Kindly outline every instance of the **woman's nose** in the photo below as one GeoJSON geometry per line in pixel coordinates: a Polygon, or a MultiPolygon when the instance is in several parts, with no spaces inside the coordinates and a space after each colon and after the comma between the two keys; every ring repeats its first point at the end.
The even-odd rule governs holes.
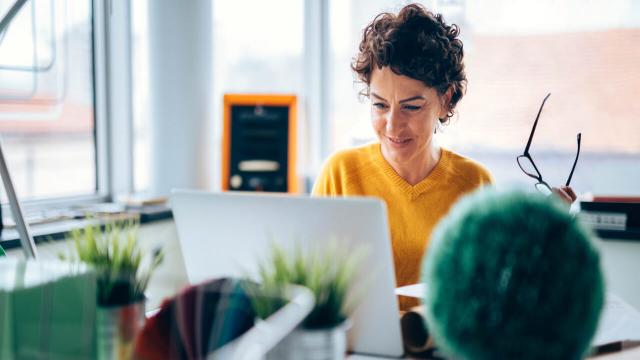
{"type": "Polygon", "coordinates": [[[386,125],[386,130],[388,131],[403,127],[404,122],[404,119],[401,113],[397,109],[391,108],[387,114],[386,125]]]}

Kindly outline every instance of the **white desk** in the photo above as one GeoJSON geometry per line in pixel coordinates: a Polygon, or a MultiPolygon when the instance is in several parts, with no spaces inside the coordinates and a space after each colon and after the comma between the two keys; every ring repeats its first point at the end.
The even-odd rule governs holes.
{"type": "MultiPolygon", "coordinates": [[[[157,271],[151,280],[148,291],[149,299],[148,308],[158,307],[163,298],[176,294],[187,283],[187,279],[183,260],[178,241],[175,225],[172,220],[166,220],[143,225],[140,230],[141,245],[145,248],[150,248],[161,243],[165,250],[165,261],[157,271]]],[[[601,252],[602,267],[607,284],[607,290],[619,295],[635,308],[640,310],[640,241],[622,241],[598,240],[597,245],[601,252]]],[[[71,245],[64,242],[58,241],[46,244],[38,244],[40,256],[44,258],[57,258],[59,253],[67,249],[71,245]]],[[[604,359],[640,359],[640,349],[632,349],[604,357],[604,359]]],[[[360,355],[350,355],[349,360],[373,360],[384,358],[360,355]]],[[[10,256],[22,256],[22,249],[12,249],[6,253],[10,256]]]]}

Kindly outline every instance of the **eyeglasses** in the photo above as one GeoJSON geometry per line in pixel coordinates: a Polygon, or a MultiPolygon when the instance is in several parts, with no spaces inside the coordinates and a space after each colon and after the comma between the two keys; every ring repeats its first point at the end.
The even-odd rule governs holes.
{"type": "MultiPolygon", "coordinates": [[[[537,114],[533,127],[523,154],[517,157],[517,162],[521,170],[528,176],[537,180],[536,187],[541,193],[549,194],[552,192],[551,188],[543,179],[541,174],[533,160],[529,152],[532,141],[537,125],[544,104],[551,94],[549,92],[544,99],[537,114]]],[[[581,133],[577,133],[577,151],[574,162],[567,180],[564,186],[569,186],[580,154],[581,133]]]]}

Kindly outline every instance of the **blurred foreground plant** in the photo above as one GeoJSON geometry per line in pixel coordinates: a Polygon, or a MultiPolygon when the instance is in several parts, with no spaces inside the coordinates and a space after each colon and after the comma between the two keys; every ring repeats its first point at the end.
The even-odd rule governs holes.
{"type": "Polygon", "coordinates": [[[256,314],[262,318],[266,318],[285,305],[286,301],[282,295],[287,285],[292,284],[304,286],[311,290],[315,299],[315,305],[312,311],[302,323],[303,328],[313,329],[330,328],[341,324],[350,316],[356,298],[354,290],[355,281],[362,258],[363,251],[349,252],[339,248],[334,241],[328,246],[323,249],[303,251],[299,245],[291,252],[287,252],[282,247],[273,244],[268,259],[258,265],[258,286],[248,288],[256,314]]]}
{"type": "Polygon", "coordinates": [[[67,238],[73,245],[72,251],[68,254],[61,254],[59,258],[69,261],[80,261],[90,265],[97,271],[98,299],[98,306],[117,306],[130,304],[143,300],[145,291],[153,271],[163,262],[164,254],[161,248],[154,249],[149,257],[140,247],[138,241],[139,220],[116,220],[105,223],[103,232],[101,225],[94,221],[83,228],[72,230],[67,238]]]}

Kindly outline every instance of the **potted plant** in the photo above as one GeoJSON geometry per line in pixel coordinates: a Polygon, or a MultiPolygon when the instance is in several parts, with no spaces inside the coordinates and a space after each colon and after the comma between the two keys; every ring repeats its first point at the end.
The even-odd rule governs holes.
{"type": "Polygon", "coordinates": [[[315,299],[315,304],[312,311],[298,327],[269,353],[269,358],[278,359],[341,359],[345,357],[347,343],[346,334],[349,327],[349,319],[355,300],[353,288],[360,257],[337,247],[334,242],[327,247],[304,252],[298,245],[291,253],[274,244],[266,261],[259,264],[257,281],[260,285],[249,291],[254,309],[259,318],[265,319],[285,304],[283,297],[279,296],[289,284],[301,285],[310,289],[315,299]]]}
{"type": "Polygon", "coordinates": [[[97,286],[97,334],[98,358],[130,358],[136,334],[143,325],[145,312],[145,292],[153,271],[163,262],[163,252],[159,247],[148,254],[140,248],[138,241],[139,222],[135,220],[115,220],[107,223],[103,230],[98,222],[92,222],[83,228],[72,230],[67,240],[72,242],[72,251],[68,254],[59,256],[64,260],[79,261],[90,265],[96,270],[97,286]]]}

